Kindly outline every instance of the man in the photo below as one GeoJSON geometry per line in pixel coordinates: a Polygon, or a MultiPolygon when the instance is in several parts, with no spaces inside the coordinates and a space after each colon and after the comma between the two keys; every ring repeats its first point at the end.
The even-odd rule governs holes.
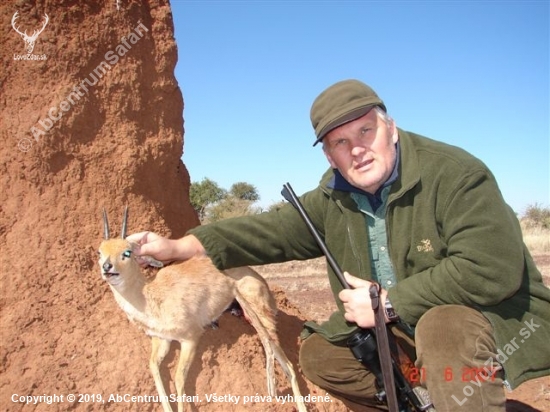
{"type": "MultiPolygon", "coordinates": [[[[377,405],[375,379],[363,365],[356,361],[346,343],[358,327],[371,328],[375,325],[368,290],[372,280],[381,284],[381,306],[387,309],[386,321],[414,335],[417,368],[437,411],[471,410],[476,411],[505,411],[503,383],[513,388],[526,380],[550,374],[550,290],[543,285],[541,276],[524,244],[516,216],[504,201],[493,176],[482,162],[460,149],[397,128],[395,122],[387,115],[384,103],[370,87],[356,80],[345,80],[329,87],[312,103],[311,118],[316,135],[331,166],[317,188],[301,196],[301,202],[338,262],[347,271],[346,278],[353,289],[344,290],[329,268],[329,278],[339,309],[324,324],[306,323],[300,353],[300,364],[305,375],[314,383],[334,394],[360,404],[377,405]]],[[[289,204],[276,211],[228,220],[195,228],[181,239],[169,240],[147,232],[131,236],[142,245],[137,253],[168,261],[207,254],[220,269],[319,257],[322,253],[296,211],[289,204]]]]}

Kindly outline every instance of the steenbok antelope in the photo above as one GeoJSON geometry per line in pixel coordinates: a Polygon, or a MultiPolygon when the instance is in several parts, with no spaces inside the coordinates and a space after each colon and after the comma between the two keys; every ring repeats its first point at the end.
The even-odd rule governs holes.
{"type": "Polygon", "coordinates": [[[184,408],[184,389],[185,379],[204,328],[214,323],[235,299],[240,304],[247,318],[258,333],[266,355],[267,386],[270,397],[276,395],[274,368],[274,357],[278,361],[291,384],[295,402],[300,412],[306,412],[293,367],[280,346],[277,338],[275,317],[276,311],[275,301],[264,279],[249,267],[243,267],[220,272],[207,257],[196,257],[181,263],[170,265],[160,270],[153,281],[147,282],[133,253],[136,245],[126,240],[127,209],[125,209],[120,239],[110,239],[107,215],[104,209],[104,239],[99,248],[99,263],[102,277],[109,285],[117,302],[131,321],[141,327],[152,340],[152,349],[149,365],[156,387],[161,399],[164,412],[172,412],[159,372],[159,366],[168,352],[172,341],[177,341],[182,345],[175,375],[175,382],[178,398],[178,412],[182,412],[184,408]]]}

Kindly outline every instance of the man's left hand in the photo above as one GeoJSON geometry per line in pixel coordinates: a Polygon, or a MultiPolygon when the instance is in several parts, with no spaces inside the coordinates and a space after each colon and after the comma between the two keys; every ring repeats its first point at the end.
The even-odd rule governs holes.
{"type": "MultiPolygon", "coordinates": [[[[344,271],[345,279],[352,288],[342,290],[339,294],[339,298],[343,303],[345,311],[344,317],[349,322],[353,322],[363,328],[371,328],[375,327],[375,317],[370,296],[369,289],[372,284],[372,282],[355,277],[344,271]]],[[[384,310],[384,304],[387,293],[385,289],[380,289],[380,310],[384,310]]]]}

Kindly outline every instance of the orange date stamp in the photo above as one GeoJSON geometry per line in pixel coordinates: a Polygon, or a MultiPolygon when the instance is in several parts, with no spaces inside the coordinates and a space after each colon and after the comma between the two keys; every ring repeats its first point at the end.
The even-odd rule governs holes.
{"type": "MultiPolygon", "coordinates": [[[[473,380],[482,381],[487,381],[489,380],[494,381],[496,374],[500,369],[495,369],[491,370],[486,367],[478,367],[480,368],[472,367],[464,367],[458,372],[458,377],[452,367],[446,367],[440,374],[442,379],[448,382],[459,379],[463,382],[469,382],[473,380]]],[[[413,367],[407,371],[406,378],[410,383],[416,383],[425,382],[427,375],[426,368],[422,367],[422,368],[413,367]]]]}

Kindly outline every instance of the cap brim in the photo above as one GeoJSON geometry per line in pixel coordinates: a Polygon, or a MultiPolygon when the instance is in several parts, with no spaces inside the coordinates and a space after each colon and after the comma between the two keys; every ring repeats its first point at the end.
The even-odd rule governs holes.
{"type": "Polygon", "coordinates": [[[323,128],[319,135],[318,139],[314,142],[313,146],[316,146],[328,133],[334,129],[347,123],[357,119],[367,114],[373,108],[377,106],[376,104],[369,105],[358,108],[346,113],[323,128]]]}

